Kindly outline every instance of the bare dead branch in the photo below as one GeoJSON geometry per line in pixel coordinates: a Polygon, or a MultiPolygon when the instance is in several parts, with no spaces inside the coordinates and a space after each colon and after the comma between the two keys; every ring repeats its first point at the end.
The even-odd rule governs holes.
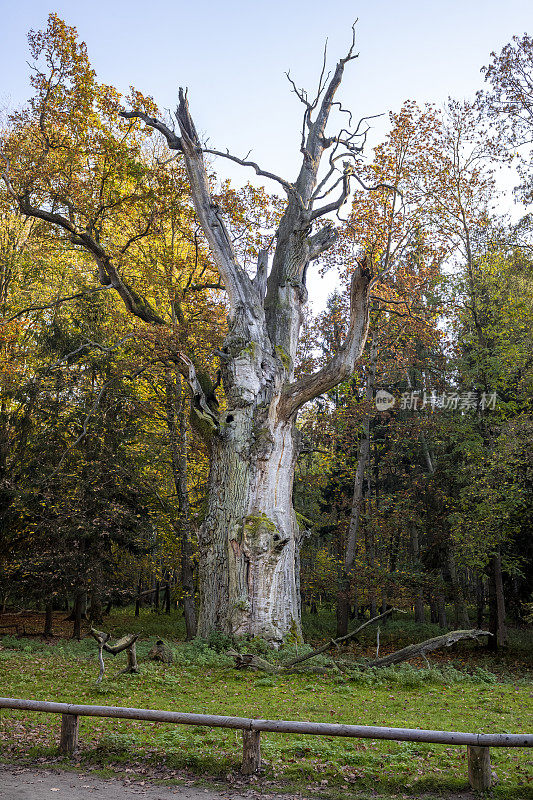
{"type": "Polygon", "coordinates": [[[260,168],[257,163],[246,159],[241,159],[229,153],[229,151],[224,152],[208,148],[202,148],[202,152],[228,159],[242,166],[253,168],[257,175],[268,178],[277,182],[282,185],[286,192],[294,196],[301,201],[294,185],[275,174],[260,168]]]}
{"type": "Polygon", "coordinates": [[[305,105],[308,111],[311,111],[312,105],[309,101],[307,96],[307,92],[303,89],[299,89],[292,78],[291,78],[289,70],[285,74],[288,80],[293,87],[293,91],[301,102],[305,105]]]}
{"type": "Polygon", "coordinates": [[[452,631],[440,636],[432,638],[423,642],[410,645],[400,650],[378,659],[366,663],[364,667],[383,667],[398,663],[418,657],[423,656],[427,653],[443,647],[449,647],[459,641],[466,639],[472,639],[476,640],[481,636],[491,636],[492,634],[487,631],[476,629],[470,630],[460,630],[452,631]]]}
{"type": "Polygon", "coordinates": [[[362,630],[370,625],[375,624],[389,615],[394,611],[398,611],[398,609],[390,608],[381,614],[368,620],[353,631],[339,638],[330,640],[329,642],[309,653],[295,659],[284,665],[285,668],[291,668],[298,664],[302,663],[307,660],[315,657],[335,647],[345,644],[349,641],[357,636],[362,630]]]}
{"type": "Polygon", "coordinates": [[[183,151],[179,137],[172,131],[161,121],[151,117],[147,114],[143,112],[134,110],[130,112],[124,111],[119,112],[119,115],[125,119],[133,119],[137,118],[143,121],[147,125],[157,130],[164,135],[167,140],[169,148],[178,151],[183,151]]]}
{"type": "Polygon", "coordinates": [[[249,317],[249,322],[253,325],[252,309],[257,309],[257,294],[249,278],[238,262],[237,258],[217,205],[212,201],[200,142],[190,113],[186,96],[182,88],[179,88],[179,103],[176,114],[181,134],[180,140],[193,201],[197,216],[215,259],[227,292],[232,316],[241,307],[249,317]]]}
{"type": "Polygon", "coordinates": [[[366,257],[354,272],[352,276],[350,298],[350,324],[346,340],[341,348],[323,368],[312,374],[303,376],[286,387],[279,404],[279,415],[287,419],[305,403],[329,390],[353,373],[354,367],[363,350],[368,330],[370,305],[368,295],[368,291],[371,280],[371,274],[366,257]]]}
{"type": "Polygon", "coordinates": [[[353,171],[347,169],[345,165],[345,169],[342,178],[342,190],[339,197],[334,201],[311,212],[310,217],[311,221],[340,209],[345,202],[348,196],[350,191],[349,178],[353,171]]]}
{"type": "Polygon", "coordinates": [[[328,249],[334,244],[338,237],[338,230],[329,222],[321,228],[312,236],[308,238],[309,250],[309,261],[314,260],[320,256],[322,252],[328,249]]]}

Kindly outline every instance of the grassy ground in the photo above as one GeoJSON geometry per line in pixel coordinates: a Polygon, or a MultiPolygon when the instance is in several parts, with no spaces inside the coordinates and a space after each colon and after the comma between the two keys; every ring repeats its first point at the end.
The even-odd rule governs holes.
{"type": "MultiPolygon", "coordinates": [[[[142,671],[139,676],[106,677],[100,687],[95,684],[98,668],[93,640],[77,642],[56,639],[51,645],[36,638],[3,637],[0,653],[0,695],[104,705],[132,706],[217,714],[481,732],[521,732],[531,730],[533,687],[525,671],[525,645],[515,647],[503,658],[495,661],[464,644],[443,660],[432,659],[432,668],[405,665],[385,670],[355,672],[348,681],[333,668],[326,673],[279,676],[235,671],[230,658],[203,643],[184,644],[174,639],[175,663],[168,667],[143,660],[157,635],[172,640],[181,624],[181,617],[144,613],[137,621],[124,611],[116,615],[102,627],[120,634],[138,627],[145,631],[137,649],[142,671]]],[[[271,734],[262,734],[262,751],[267,768],[259,784],[271,790],[273,786],[313,791],[329,797],[420,797],[425,793],[464,792],[467,788],[466,747],[271,734]]],[[[203,776],[236,777],[242,752],[240,733],[235,731],[83,717],[80,724],[81,751],[75,764],[122,771],[134,769],[169,780],[185,771],[203,776]]],[[[2,711],[0,721],[2,759],[50,762],[57,754],[59,716],[2,711]]],[[[492,749],[491,756],[499,781],[492,796],[517,800],[533,798],[530,750],[492,749]]],[[[381,630],[382,652],[435,633],[432,629],[414,634],[406,620],[381,630]]],[[[125,654],[107,660],[108,676],[120,671],[125,654]]],[[[358,655],[373,646],[374,631],[356,646],[358,655]]],[[[313,639],[321,637],[320,620],[314,620],[313,639]]],[[[215,648],[224,648],[224,640],[211,642],[215,648]]],[[[281,660],[289,655],[287,650],[276,657],[281,660]]]]}

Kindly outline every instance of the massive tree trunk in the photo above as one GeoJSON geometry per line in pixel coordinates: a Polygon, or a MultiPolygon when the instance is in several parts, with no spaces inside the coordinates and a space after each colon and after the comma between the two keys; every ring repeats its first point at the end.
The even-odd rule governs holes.
{"type": "MultiPolygon", "coordinates": [[[[295,558],[300,538],[300,532],[292,504],[292,489],[297,443],[294,420],[277,420],[272,411],[272,404],[258,391],[249,393],[250,404],[229,404],[221,432],[212,443],[208,513],[200,531],[199,565],[200,583],[200,636],[214,629],[222,629],[237,635],[257,635],[274,642],[279,641],[291,630],[298,635],[300,628],[299,602],[296,589],[295,558]]],[[[243,353],[237,369],[246,371],[250,375],[282,368],[257,346],[243,353]]],[[[242,388],[243,378],[241,373],[239,383],[242,388]]]]}

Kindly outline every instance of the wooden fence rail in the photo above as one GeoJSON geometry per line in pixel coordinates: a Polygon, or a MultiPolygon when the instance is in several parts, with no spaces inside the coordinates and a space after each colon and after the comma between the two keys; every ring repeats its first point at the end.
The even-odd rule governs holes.
{"type": "Polygon", "coordinates": [[[260,731],[271,732],[420,742],[467,746],[469,780],[473,789],[482,790],[489,789],[492,782],[489,747],[533,747],[533,734],[483,734],[342,724],[258,719],[121,707],[82,705],[12,698],[0,698],[0,708],[62,714],[60,750],[67,755],[77,750],[79,716],[90,716],[142,720],[157,722],[238,729],[243,730],[243,772],[250,775],[261,767],[260,744],[260,731]]]}

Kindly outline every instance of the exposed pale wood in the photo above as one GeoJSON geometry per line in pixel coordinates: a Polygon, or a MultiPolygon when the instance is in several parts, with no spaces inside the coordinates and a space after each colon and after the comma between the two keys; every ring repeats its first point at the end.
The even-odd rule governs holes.
{"type": "Polygon", "coordinates": [[[91,628],[89,632],[98,643],[102,642],[103,649],[113,655],[116,655],[132,646],[136,641],[140,633],[132,634],[126,634],[113,645],[109,644],[110,635],[101,631],[91,628]]]}
{"type": "Polygon", "coordinates": [[[480,747],[472,745],[467,745],[468,775],[470,786],[476,791],[485,791],[491,788],[492,782],[492,776],[489,747],[480,747]]]}
{"type": "Polygon", "coordinates": [[[64,713],[62,717],[59,749],[62,754],[72,754],[76,752],[78,748],[78,741],[79,719],[78,715],[68,713],[64,713]]]}
{"type": "Polygon", "coordinates": [[[306,278],[307,266],[335,243],[339,234],[332,222],[323,224],[324,215],[339,209],[348,198],[351,178],[364,134],[360,122],[355,130],[326,137],[326,127],[347,64],[355,58],[355,31],[353,27],[350,45],[330,75],[323,69],[315,99],[308,102],[304,92],[296,92],[305,105],[297,179],[294,183],[262,168],[255,162],[203,145],[190,113],[186,92],[180,89],[176,117],[179,127],[179,137],[162,122],[137,109],[121,113],[125,119],[139,119],[162,134],[171,148],[182,152],[193,205],[227,293],[229,309],[228,333],[220,352],[220,373],[226,401],[224,416],[205,405],[203,394],[194,395],[192,406],[210,450],[210,469],[207,512],[199,533],[199,635],[206,637],[214,630],[222,630],[234,636],[261,636],[277,647],[290,632],[300,634],[300,612],[295,569],[302,534],[293,509],[291,489],[297,455],[296,412],[303,403],[350,375],[364,345],[368,324],[368,294],[370,271],[357,269],[352,284],[352,324],[344,347],[327,370],[286,391],[293,380],[300,331],[307,299],[306,278]],[[288,198],[274,238],[259,254],[256,276],[252,282],[238,258],[221,211],[212,196],[204,159],[206,153],[229,159],[283,185],[288,198]],[[335,155],[325,179],[316,187],[322,156],[330,147],[335,155]],[[274,253],[269,271],[270,249],[274,253]],[[345,158],[342,169],[335,165],[345,158]],[[221,498],[220,487],[227,489],[221,498]]]}
{"type": "Polygon", "coordinates": [[[481,636],[491,636],[490,632],[476,629],[470,630],[460,630],[452,631],[441,636],[432,638],[419,643],[410,645],[386,656],[382,658],[366,663],[365,666],[370,667],[384,667],[414,658],[443,647],[448,647],[461,640],[470,639],[477,639],[481,636]]]}
{"type": "Polygon", "coordinates": [[[243,730],[243,752],[242,773],[246,775],[251,775],[257,772],[261,767],[260,731],[252,730],[243,730]]]}
{"type": "Polygon", "coordinates": [[[303,376],[285,387],[279,406],[280,414],[288,419],[303,405],[315,397],[326,392],[353,373],[357,361],[362,354],[368,333],[370,304],[368,295],[371,284],[371,276],[366,266],[365,260],[353,271],[350,296],[350,323],[346,339],[342,347],[323,368],[312,374],[303,376]]]}
{"type": "Polygon", "coordinates": [[[136,655],[136,648],[135,639],[127,648],[127,666],[116,674],[113,679],[121,675],[126,674],[136,674],[140,672],[138,665],[136,655]]]}

